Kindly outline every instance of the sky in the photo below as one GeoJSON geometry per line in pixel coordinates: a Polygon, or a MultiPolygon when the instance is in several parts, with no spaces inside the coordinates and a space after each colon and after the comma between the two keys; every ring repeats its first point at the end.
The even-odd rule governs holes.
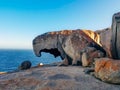
{"type": "Polygon", "coordinates": [[[120,12],[120,0],[0,0],[0,49],[32,49],[32,40],[37,36],[46,32],[62,30],[67,29],[82,29],[97,30],[105,28],[110,27],[112,22],[112,15],[115,13],[120,12]]]}

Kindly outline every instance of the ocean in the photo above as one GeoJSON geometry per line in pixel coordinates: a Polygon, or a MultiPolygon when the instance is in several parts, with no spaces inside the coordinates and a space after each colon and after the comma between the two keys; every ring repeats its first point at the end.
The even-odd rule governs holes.
{"type": "Polygon", "coordinates": [[[0,50],[0,72],[10,72],[18,69],[18,68],[23,61],[27,60],[31,61],[33,67],[34,66],[35,66],[39,64],[39,63],[48,64],[55,62],[57,62],[61,61],[61,58],[59,57],[56,58],[52,55],[48,53],[44,53],[40,54],[43,56],[39,57],[36,57],[33,51],[34,50],[0,50]]]}

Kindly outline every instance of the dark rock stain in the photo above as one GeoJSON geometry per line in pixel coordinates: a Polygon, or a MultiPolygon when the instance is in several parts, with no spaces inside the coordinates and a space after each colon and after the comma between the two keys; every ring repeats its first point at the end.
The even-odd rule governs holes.
{"type": "Polygon", "coordinates": [[[61,74],[57,74],[55,75],[47,77],[52,80],[63,79],[71,79],[71,77],[67,75],[61,74]]]}

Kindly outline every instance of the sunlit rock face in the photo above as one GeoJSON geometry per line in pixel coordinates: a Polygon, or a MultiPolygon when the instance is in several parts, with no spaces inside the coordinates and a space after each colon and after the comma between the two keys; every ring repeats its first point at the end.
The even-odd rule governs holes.
{"type": "Polygon", "coordinates": [[[101,46],[102,46],[100,40],[100,35],[97,33],[90,30],[81,30],[92,39],[98,44],[101,46]]]}
{"type": "MultiPolygon", "coordinates": [[[[97,33],[91,30],[81,30],[83,33],[84,34],[91,38],[91,39],[101,46],[100,39],[100,35],[97,33]]],[[[55,34],[64,35],[69,35],[77,31],[75,30],[61,30],[63,31],[53,32],[48,32],[53,35],[55,34]]],[[[79,31],[78,32],[79,34],[79,31]]]]}
{"type": "Polygon", "coordinates": [[[47,52],[52,54],[56,57],[59,56],[63,59],[63,63],[61,64],[65,65],[69,65],[72,64],[77,65],[79,61],[80,64],[81,62],[81,57],[82,53],[86,47],[94,47],[98,50],[102,51],[105,55],[106,54],[105,50],[101,47],[99,35],[96,33],[92,31],[88,30],[83,30],[77,29],[79,30],[67,30],[52,32],[50,32],[40,35],[33,40],[33,48],[36,55],[39,56],[41,55],[41,52],[47,52]]]}
{"type": "Polygon", "coordinates": [[[120,12],[118,13],[117,13],[113,15],[112,24],[112,39],[111,46],[112,44],[111,48],[112,47],[111,53],[112,51],[113,58],[118,59],[120,59],[120,12]]]}

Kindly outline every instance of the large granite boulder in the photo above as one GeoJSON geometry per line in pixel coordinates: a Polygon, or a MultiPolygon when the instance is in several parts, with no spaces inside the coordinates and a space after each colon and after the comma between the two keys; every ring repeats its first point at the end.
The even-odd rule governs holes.
{"type": "Polygon", "coordinates": [[[104,53],[104,55],[106,54],[105,50],[102,48],[98,42],[100,41],[98,36],[97,33],[94,32],[89,30],[63,30],[65,31],[50,32],[43,34],[37,37],[33,40],[33,47],[34,51],[37,56],[41,56],[41,52],[47,52],[52,54],[56,57],[59,56],[63,59],[63,63],[62,61],[61,65],[79,65],[83,62],[81,62],[81,57],[82,53],[86,47],[93,47],[97,49],[98,50],[99,50],[104,53]]]}
{"type": "Polygon", "coordinates": [[[120,59],[120,12],[118,13],[117,13],[113,15],[112,24],[112,36],[111,49],[113,50],[111,50],[113,57],[113,58],[118,59],[120,59]]]}
{"type": "Polygon", "coordinates": [[[95,76],[105,82],[116,84],[120,84],[120,61],[107,58],[101,58],[95,61],[95,76]]]}

